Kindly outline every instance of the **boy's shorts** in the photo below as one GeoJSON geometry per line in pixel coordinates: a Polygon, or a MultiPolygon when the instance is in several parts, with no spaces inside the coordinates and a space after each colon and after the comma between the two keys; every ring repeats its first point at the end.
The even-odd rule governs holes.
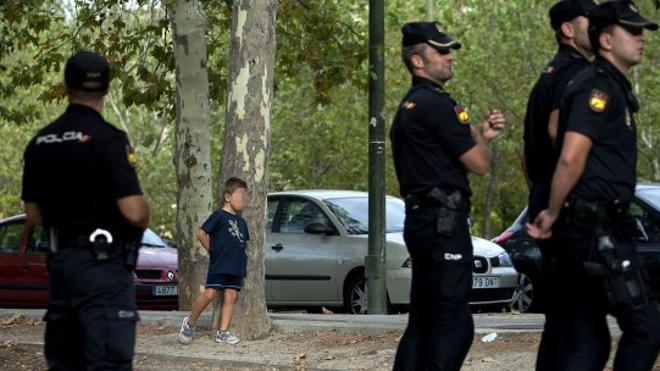
{"type": "Polygon", "coordinates": [[[221,290],[228,288],[240,291],[243,285],[243,278],[238,276],[227,274],[212,274],[210,273],[207,275],[206,288],[212,288],[216,289],[221,290]]]}

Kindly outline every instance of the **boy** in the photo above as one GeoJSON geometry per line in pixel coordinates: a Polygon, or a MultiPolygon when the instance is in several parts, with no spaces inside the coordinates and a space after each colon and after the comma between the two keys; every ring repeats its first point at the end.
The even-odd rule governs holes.
{"type": "Polygon", "coordinates": [[[249,239],[247,223],[238,213],[246,206],[247,198],[247,183],[239,178],[231,178],[226,181],[223,193],[224,205],[222,209],[214,212],[204,223],[197,234],[198,239],[204,248],[210,252],[210,259],[205,292],[193,303],[190,315],[184,319],[179,335],[179,339],[182,344],[188,344],[192,342],[195,325],[201,313],[218,295],[221,289],[224,295],[219,326],[216,336],[216,342],[232,344],[237,344],[240,340],[228,330],[233,312],[234,307],[246,273],[247,258],[245,253],[246,243],[249,239]]]}

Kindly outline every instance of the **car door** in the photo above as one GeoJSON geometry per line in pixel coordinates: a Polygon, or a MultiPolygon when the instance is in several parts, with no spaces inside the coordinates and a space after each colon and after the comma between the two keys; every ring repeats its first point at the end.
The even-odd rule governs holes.
{"type": "Polygon", "coordinates": [[[24,306],[27,304],[26,291],[24,285],[25,274],[24,263],[24,256],[21,252],[20,243],[23,231],[23,223],[19,221],[0,225],[0,306],[24,306]]]}
{"type": "Polygon", "coordinates": [[[638,233],[635,237],[636,243],[636,248],[649,279],[654,296],[660,298],[660,216],[656,210],[640,201],[636,200],[631,205],[630,212],[636,220],[638,233]]]}
{"type": "Polygon", "coordinates": [[[48,276],[46,260],[50,247],[50,240],[46,229],[37,226],[31,233],[28,239],[26,246],[22,247],[24,276],[23,284],[30,289],[26,291],[26,299],[32,306],[39,307],[47,306],[49,299],[48,276]]]}
{"type": "MultiPolygon", "coordinates": [[[[270,244],[272,240],[272,232],[273,230],[275,217],[278,210],[281,198],[275,197],[268,197],[267,206],[267,213],[266,234],[264,247],[265,263],[266,275],[269,271],[269,258],[268,252],[270,244]]],[[[268,306],[273,299],[272,290],[273,292],[272,281],[266,278],[265,285],[265,290],[266,302],[268,306]]]]}
{"type": "Polygon", "coordinates": [[[271,234],[266,246],[266,279],[270,287],[271,304],[282,305],[330,304],[342,302],[339,293],[340,281],[337,275],[337,257],[340,238],[327,215],[313,200],[301,197],[291,197],[280,198],[271,234]],[[334,232],[327,234],[313,234],[305,232],[305,228],[312,223],[321,223],[334,232]]]}

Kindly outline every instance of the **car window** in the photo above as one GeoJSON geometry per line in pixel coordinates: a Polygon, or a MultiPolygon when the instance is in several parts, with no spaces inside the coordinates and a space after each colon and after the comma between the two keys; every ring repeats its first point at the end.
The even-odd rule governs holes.
{"type": "Polygon", "coordinates": [[[26,249],[26,254],[36,255],[40,255],[47,254],[50,249],[50,239],[48,234],[43,227],[36,227],[30,235],[26,249]]]}
{"type": "Polygon", "coordinates": [[[637,221],[637,231],[638,235],[636,236],[637,240],[655,243],[656,242],[660,242],[660,221],[655,214],[651,213],[640,205],[633,202],[630,207],[630,213],[637,221]]]}
{"type": "Polygon", "coordinates": [[[273,224],[279,202],[279,199],[270,198],[268,199],[267,208],[267,221],[266,230],[267,232],[271,232],[273,227],[273,224]]]}
{"type": "Polygon", "coordinates": [[[143,234],[143,236],[141,242],[143,246],[152,247],[168,247],[167,243],[160,238],[156,233],[149,229],[146,229],[143,234]]]}
{"type": "Polygon", "coordinates": [[[281,213],[279,222],[280,226],[280,233],[303,234],[306,226],[312,223],[320,223],[327,226],[331,226],[330,222],[322,210],[315,204],[311,201],[302,199],[292,199],[287,202],[281,213]]]}
{"type": "MultiPolygon", "coordinates": [[[[368,197],[349,197],[347,198],[340,198],[328,199],[324,201],[325,203],[339,220],[346,229],[349,234],[368,234],[368,206],[369,202],[368,197]]],[[[403,232],[405,217],[405,205],[403,201],[397,198],[391,197],[386,197],[386,233],[403,232]]]]}
{"type": "Polygon", "coordinates": [[[0,227],[0,253],[7,254],[14,254],[19,252],[19,247],[20,241],[23,231],[23,223],[14,224],[10,224],[0,227]]]}

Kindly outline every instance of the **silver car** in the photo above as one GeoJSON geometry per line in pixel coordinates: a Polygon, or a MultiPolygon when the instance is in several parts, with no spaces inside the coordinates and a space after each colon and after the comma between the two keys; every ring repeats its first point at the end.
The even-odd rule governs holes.
{"type": "MultiPolygon", "coordinates": [[[[266,264],[266,300],[269,307],[299,307],[316,306],[343,307],[348,313],[366,313],[365,274],[364,262],[368,249],[368,194],[364,192],[322,190],[271,193],[268,197],[268,222],[265,248],[266,264]]],[[[472,304],[492,304],[500,307],[511,301],[516,285],[517,273],[512,266],[509,256],[500,246],[481,238],[473,237],[474,252],[473,287],[470,300],[472,304]]],[[[386,199],[386,267],[387,271],[386,284],[389,299],[388,308],[391,313],[409,304],[411,279],[411,261],[403,240],[403,228],[405,216],[404,201],[389,195],[386,199]]]]}

